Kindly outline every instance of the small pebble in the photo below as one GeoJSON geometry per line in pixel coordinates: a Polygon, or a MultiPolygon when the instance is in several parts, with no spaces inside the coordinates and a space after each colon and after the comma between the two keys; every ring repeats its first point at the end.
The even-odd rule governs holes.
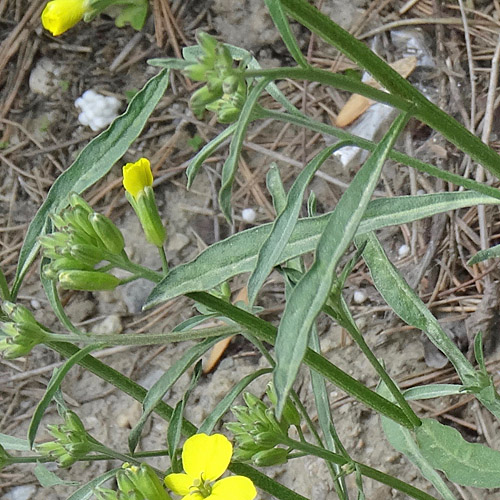
{"type": "Polygon", "coordinates": [[[254,209],[250,208],[247,208],[242,211],[242,216],[243,220],[249,223],[251,223],[255,222],[256,218],[256,214],[257,215],[254,209]]]}
{"type": "Polygon", "coordinates": [[[404,244],[400,246],[398,250],[398,254],[400,258],[406,257],[410,252],[410,248],[408,245],[404,244]]]}
{"type": "Polygon", "coordinates": [[[358,304],[361,304],[366,301],[367,297],[365,292],[361,290],[356,290],[354,293],[353,298],[354,302],[358,304]]]}
{"type": "Polygon", "coordinates": [[[420,196],[423,195],[427,194],[428,193],[424,190],[422,189],[419,189],[416,194],[420,196]]]}
{"type": "Polygon", "coordinates": [[[32,308],[36,310],[39,309],[40,309],[41,305],[39,301],[40,300],[35,299],[31,299],[30,303],[32,308]]]}

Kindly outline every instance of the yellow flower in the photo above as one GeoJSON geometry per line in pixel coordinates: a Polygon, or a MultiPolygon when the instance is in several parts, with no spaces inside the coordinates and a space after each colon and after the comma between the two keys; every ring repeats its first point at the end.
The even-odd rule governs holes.
{"type": "Polygon", "coordinates": [[[182,453],[182,461],[185,473],[179,473],[169,474],[165,479],[165,485],[175,493],[183,496],[183,500],[253,500],[257,494],[255,487],[249,478],[242,476],[232,476],[216,481],[226,470],[230,462],[232,454],[232,446],[228,439],[221,434],[215,434],[211,436],[204,434],[196,434],[185,442],[182,453]]]}
{"type": "Polygon", "coordinates": [[[81,20],[88,9],[88,0],[53,0],[48,2],[42,13],[41,17],[43,26],[55,36],[60,35],[74,26],[81,20]]]}
{"type": "Polygon", "coordinates": [[[141,158],[136,163],[127,163],[123,168],[123,184],[125,189],[136,199],[140,192],[147,186],[152,186],[153,178],[149,160],[145,158],[141,158]]]}

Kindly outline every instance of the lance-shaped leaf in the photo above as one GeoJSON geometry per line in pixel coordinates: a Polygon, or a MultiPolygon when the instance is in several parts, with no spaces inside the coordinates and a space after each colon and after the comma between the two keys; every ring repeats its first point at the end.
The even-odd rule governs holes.
{"type": "Polygon", "coordinates": [[[318,244],[314,263],[297,284],[287,302],[279,328],[275,347],[277,364],[274,373],[274,382],[278,398],[276,409],[277,416],[280,417],[289,392],[294,382],[307,348],[310,331],[329,295],[334,281],[337,264],[354,237],[380,176],[383,164],[395,141],[408,121],[408,115],[400,115],[394,122],[389,130],[370,157],[356,175],[329,218],[318,244]]]}

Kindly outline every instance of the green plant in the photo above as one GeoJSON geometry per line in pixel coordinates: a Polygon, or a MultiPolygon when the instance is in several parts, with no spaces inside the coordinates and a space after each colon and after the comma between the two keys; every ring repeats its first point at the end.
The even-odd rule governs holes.
{"type": "MultiPolygon", "coordinates": [[[[420,419],[407,401],[463,393],[473,394],[495,417],[500,418],[500,400],[484,362],[480,334],[475,342],[476,369],[451,340],[431,313],[387,257],[374,231],[463,207],[500,203],[500,190],[456,175],[393,150],[393,146],[411,116],[427,124],[497,177],[500,172],[500,157],[450,116],[431,103],[370,50],[303,0],[266,0],[266,6],[298,66],[291,68],[262,69],[249,53],[200,33],[197,46],[184,48],[184,59],[155,59],[149,63],[164,68],[131,99],[127,112],[83,150],[72,166],[57,179],[30,226],[19,259],[18,272],[11,288],[0,274],[4,316],[2,349],[8,357],[21,356],[40,342],[69,359],[53,376],[32,420],[27,442],[0,435],[2,466],[14,463],[57,460],[62,467],[79,460],[116,459],[136,467],[119,474],[119,493],[99,489],[100,498],[149,498],[132,474],[180,475],[178,451],[182,436],[211,434],[222,416],[231,410],[238,421],[226,427],[235,436],[236,450],[228,470],[251,480],[258,488],[284,500],[303,498],[254,468],[284,463],[306,453],[326,460],[338,498],[350,498],[344,477],[355,473],[359,499],[363,498],[362,477],[369,477],[418,499],[433,499],[431,495],[390,475],[353,460],[335,430],[325,382],[330,382],[381,416],[384,431],[395,448],[408,456],[444,499],[456,498],[437,470],[459,484],[484,488],[500,487],[500,453],[481,444],[468,444],[458,433],[431,419],[420,419]],[[228,156],[223,167],[219,202],[226,219],[231,220],[231,191],[246,130],[251,122],[270,118],[334,136],[340,142],[321,151],[308,163],[286,194],[277,169],[270,169],[268,184],[276,212],[276,221],[243,231],[207,248],[195,260],[169,269],[162,248],[165,236],[156,211],[150,170],[141,171],[140,179],[126,185],[128,197],[142,223],[147,239],[157,247],[163,259],[162,273],[142,267],[128,259],[119,230],[72,192],[82,193],[108,172],[138,135],[167,87],[170,71],[175,69],[204,84],[191,96],[191,105],[198,118],[211,111],[228,128],[198,151],[187,169],[190,186],[204,161],[231,136],[228,156]],[[458,385],[430,385],[402,393],[366,343],[343,297],[344,282],[360,258],[368,265],[375,285],[391,309],[407,323],[423,331],[452,363],[462,383],[458,385]],[[110,289],[140,277],[156,283],[145,307],[152,307],[182,295],[196,301],[202,314],[168,334],[134,334],[98,336],[81,332],[69,321],[59,300],[56,284],[79,290],[110,289]],[[264,355],[270,366],[240,380],[198,428],[183,417],[190,389],[173,409],[161,401],[165,392],[194,364],[191,387],[199,381],[198,359],[222,338],[241,333],[264,355]],[[63,377],[76,363],[143,403],[143,415],[130,433],[128,453],[109,449],[90,436],[75,416],[66,410],[58,390],[63,377]],[[285,78],[303,79],[357,93],[397,108],[400,113],[383,139],[376,144],[314,120],[292,106],[273,81],[285,78]],[[146,345],[181,341],[199,340],[147,391],[91,355],[98,346],[123,344],[146,345]],[[315,172],[334,151],[352,144],[372,152],[332,212],[298,219],[304,194],[315,172]],[[328,361],[322,354],[315,325],[319,314],[325,314],[348,332],[380,377],[376,392],[328,361]],[[312,67],[302,54],[290,29],[287,16],[292,17],[372,74],[389,92],[378,91],[348,76],[338,75],[312,67]],[[467,189],[462,191],[371,200],[385,161],[389,158],[467,189]],[[29,311],[14,304],[24,277],[42,244],[44,251],[42,282],[54,310],[68,334],[55,334],[36,322],[29,311]],[[260,318],[254,305],[262,285],[272,269],[278,269],[284,277],[286,305],[278,327],[260,318]],[[14,455],[4,450],[27,451],[32,447],[42,416],[52,398],[56,398],[66,424],[50,428],[56,440],[30,455],[14,455]],[[169,423],[166,450],[135,452],[144,424],[153,411],[169,423]],[[300,367],[309,367],[320,429],[314,424],[293,388],[300,367]],[[245,406],[235,406],[235,400],[253,380],[273,372],[268,404],[245,391],[245,406]],[[247,306],[231,305],[226,285],[232,277],[249,272],[247,306]],[[170,455],[170,471],[153,471],[140,463],[156,454],[170,455]],[[284,108],[278,111],[263,107],[258,100],[265,92],[284,108]],[[227,326],[193,328],[217,315],[227,326]],[[359,249],[348,263],[340,263],[353,242],[359,249]],[[111,273],[116,268],[130,272],[124,281],[111,273]],[[314,264],[307,267],[303,255],[315,252],[314,264]],[[304,425],[315,439],[315,445],[305,440],[304,425]]],[[[211,483],[221,474],[204,477],[202,469],[185,470],[197,498],[211,498],[211,483]]],[[[70,499],[89,498],[100,484],[118,473],[115,469],[81,487],[70,499]]],[[[472,262],[500,254],[498,249],[476,255],[472,262]]],[[[167,486],[176,483],[174,491],[184,491],[182,484],[167,480],[167,486]]],[[[163,499],[166,492],[157,488],[154,494],[163,499]]],[[[184,468],[191,462],[183,457],[184,468]]]]}

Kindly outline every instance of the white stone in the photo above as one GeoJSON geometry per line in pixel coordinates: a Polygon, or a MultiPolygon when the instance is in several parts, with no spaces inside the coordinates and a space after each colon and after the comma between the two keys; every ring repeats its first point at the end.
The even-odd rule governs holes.
{"type": "Polygon", "coordinates": [[[257,214],[253,208],[246,208],[242,210],[242,216],[243,220],[249,223],[251,223],[255,222],[257,214]]]}
{"type": "Polygon", "coordinates": [[[94,131],[102,130],[106,127],[118,116],[118,112],[121,106],[120,101],[114,97],[110,96],[104,96],[90,89],[84,92],[81,97],[77,98],[74,104],[81,112],[78,117],[79,122],[83,125],[88,126],[94,131]]]}
{"type": "Polygon", "coordinates": [[[364,291],[360,290],[356,290],[354,293],[353,298],[354,302],[358,304],[361,304],[366,301],[367,297],[366,293],[364,291]]]}
{"type": "Polygon", "coordinates": [[[98,324],[92,329],[93,333],[105,335],[118,334],[122,332],[123,328],[120,317],[115,314],[113,314],[106,317],[102,322],[98,324]]]}
{"type": "Polygon", "coordinates": [[[410,248],[408,245],[404,244],[400,246],[398,250],[398,254],[400,258],[406,257],[410,252],[410,248]]]}
{"type": "Polygon", "coordinates": [[[18,486],[11,489],[11,490],[1,497],[1,500],[28,500],[32,499],[36,491],[36,487],[33,485],[21,485],[23,486],[18,486]]]}
{"type": "Polygon", "coordinates": [[[62,69],[56,65],[53,61],[47,58],[41,58],[31,72],[29,79],[29,87],[32,92],[46,96],[49,96],[57,90],[59,82],[59,77],[62,69]]]}

